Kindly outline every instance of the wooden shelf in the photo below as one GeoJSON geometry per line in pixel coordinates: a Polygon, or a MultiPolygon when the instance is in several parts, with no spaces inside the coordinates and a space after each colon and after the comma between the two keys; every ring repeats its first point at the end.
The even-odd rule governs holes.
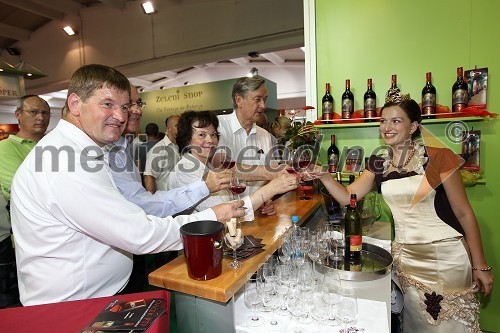
{"type": "MultiPolygon", "coordinates": [[[[359,119],[343,120],[339,120],[339,123],[329,124],[314,125],[315,127],[320,128],[351,128],[374,127],[379,127],[380,125],[379,118],[375,118],[378,120],[375,122],[360,122],[364,118],[357,118],[359,119]]],[[[483,121],[485,118],[474,116],[467,117],[451,117],[447,118],[425,119],[422,120],[422,124],[434,124],[454,122],[464,122],[483,121]]]]}

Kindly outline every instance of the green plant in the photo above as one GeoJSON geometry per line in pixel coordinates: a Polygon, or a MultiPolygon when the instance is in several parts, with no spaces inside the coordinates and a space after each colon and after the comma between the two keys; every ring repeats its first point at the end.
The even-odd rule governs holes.
{"type": "Polygon", "coordinates": [[[301,123],[294,123],[292,127],[285,133],[284,137],[280,138],[280,143],[285,144],[288,142],[289,148],[296,149],[301,146],[306,145],[310,145],[314,146],[318,136],[319,131],[311,122],[303,120],[305,121],[301,123]]]}

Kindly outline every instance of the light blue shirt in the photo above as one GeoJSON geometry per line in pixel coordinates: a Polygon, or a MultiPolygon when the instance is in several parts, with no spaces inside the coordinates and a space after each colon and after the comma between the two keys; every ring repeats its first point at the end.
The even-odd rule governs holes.
{"type": "Polygon", "coordinates": [[[153,194],[145,189],[142,185],[139,172],[129,152],[130,148],[125,137],[121,137],[114,145],[109,145],[105,147],[105,158],[109,163],[114,183],[121,193],[126,199],[142,208],[148,215],[152,215],[160,217],[171,216],[183,211],[193,206],[210,194],[205,183],[201,178],[188,185],[167,191],[158,191],[153,194]]]}

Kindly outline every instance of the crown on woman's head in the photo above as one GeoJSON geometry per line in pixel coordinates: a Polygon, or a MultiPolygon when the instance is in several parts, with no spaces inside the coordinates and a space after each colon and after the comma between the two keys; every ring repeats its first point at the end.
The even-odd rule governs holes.
{"type": "Polygon", "coordinates": [[[385,103],[400,103],[404,101],[409,100],[411,99],[409,94],[402,94],[399,88],[390,88],[387,92],[385,98],[385,103]]]}

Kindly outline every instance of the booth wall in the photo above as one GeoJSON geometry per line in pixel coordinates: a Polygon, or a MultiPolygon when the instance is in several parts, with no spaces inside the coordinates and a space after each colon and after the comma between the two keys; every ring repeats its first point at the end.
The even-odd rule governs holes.
{"type": "MultiPolygon", "coordinates": [[[[422,89],[425,84],[425,73],[431,70],[437,93],[437,103],[451,106],[451,86],[456,79],[456,67],[463,66],[464,70],[485,67],[489,68],[487,109],[491,112],[500,113],[500,84],[496,77],[500,75],[500,46],[497,35],[500,30],[500,22],[497,17],[500,10],[500,3],[494,0],[424,0],[417,2],[405,0],[391,0],[346,2],[337,0],[315,0],[317,62],[316,66],[318,101],[321,101],[326,81],[331,83],[336,113],[340,108],[340,98],[344,89],[345,79],[351,79],[351,89],[355,96],[355,109],[362,109],[363,95],[366,90],[367,78],[373,78],[378,106],[382,105],[385,93],[390,86],[392,74],[398,74],[398,85],[404,93],[408,93],[420,103],[422,89]]],[[[500,127],[500,121],[494,120],[463,123],[469,128],[481,131],[481,169],[487,182],[467,189],[467,194],[476,214],[481,231],[487,262],[496,269],[500,266],[500,244],[497,240],[500,229],[496,210],[500,197],[500,160],[497,156],[500,127]]],[[[360,128],[324,129],[325,138],[322,149],[322,159],[326,154],[330,134],[337,134],[338,145],[347,146],[356,144],[366,146],[369,150],[381,143],[376,127],[360,128]]],[[[490,298],[482,301],[480,319],[482,329],[499,332],[498,310],[500,306],[500,293],[494,289],[490,298]]],[[[447,133],[447,124],[423,125],[454,150],[459,153],[459,145],[452,144],[447,133]]]]}

